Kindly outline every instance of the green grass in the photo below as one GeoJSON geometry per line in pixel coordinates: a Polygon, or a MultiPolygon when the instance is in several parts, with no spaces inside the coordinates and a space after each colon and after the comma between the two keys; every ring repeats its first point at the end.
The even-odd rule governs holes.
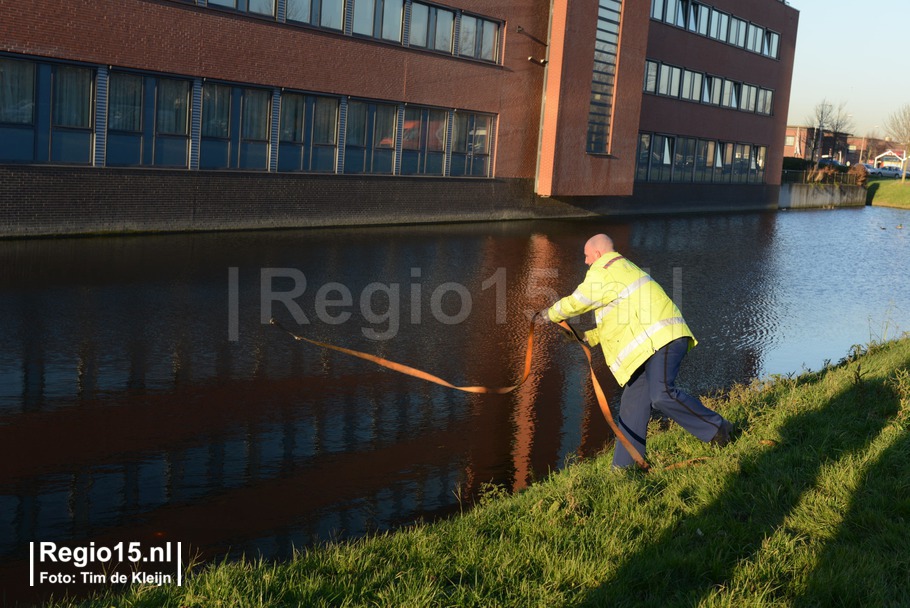
{"type": "Polygon", "coordinates": [[[701,443],[674,425],[667,431],[651,428],[648,457],[655,469],[650,473],[611,470],[609,455],[575,463],[515,496],[491,488],[476,507],[452,519],[350,543],[303,551],[289,563],[242,562],[203,566],[188,575],[185,587],[133,587],[124,595],[111,594],[79,605],[104,607],[283,606],[658,606],[901,606],[910,593],[910,336],[854,350],[847,358],[820,371],[756,381],[705,401],[738,424],[738,438],[723,450],[701,443]],[[669,470],[663,466],[703,456],[704,462],[669,470]]]}
{"type": "Polygon", "coordinates": [[[898,179],[872,178],[867,185],[867,202],[873,205],[894,207],[910,209],[910,178],[905,183],[898,179]]]}

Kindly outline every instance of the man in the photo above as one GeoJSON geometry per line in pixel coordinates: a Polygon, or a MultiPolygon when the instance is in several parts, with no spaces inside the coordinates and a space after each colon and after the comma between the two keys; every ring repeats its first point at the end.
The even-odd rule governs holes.
{"type": "MultiPolygon", "coordinates": [[[[704,406],[700,400],[674,387],[681,360],[696,343],[678,308],[651,277],[614,250],[612,240],[604,233],[590,238],[584,246],[585,262],[590,267],[584,280],[573,293],[541,312],[541,316],[554,323],[595,310],[596,328],[585,333],[585,341],[592,346],[600,344],[608,365],[620,386],[625,387],[621,397],[618,425],[634,447],[644,456],[647,428],[652,407],[665,414],[701,440],[722,446],[729,442],[732,425],[720,415],[704,406]]],[[[635,462],[624,446],[616,442],[612,466],[627,467],[635,462]]]]}

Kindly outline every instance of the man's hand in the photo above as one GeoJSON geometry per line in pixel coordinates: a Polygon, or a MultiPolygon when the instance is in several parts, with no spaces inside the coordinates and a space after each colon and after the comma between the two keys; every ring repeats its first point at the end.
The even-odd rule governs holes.
{"type": "Polygon", "coordinates": [[[550,308],[546,308],[542,310],[535,312],[531,319],[535,324],[549,323],[550,321],[548,312],[550,308]]]}

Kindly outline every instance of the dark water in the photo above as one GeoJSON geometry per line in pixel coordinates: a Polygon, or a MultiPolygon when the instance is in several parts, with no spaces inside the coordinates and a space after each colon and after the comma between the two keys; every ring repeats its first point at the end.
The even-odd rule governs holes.
{"type": "Polygon", "coordinates": [[[621,252],[649,270],[679,304],[701,343],[685,361],[679,383],[700,393],[760,376],[797,372],[845,357],[851,346],[909,331],[910,214],[895,209],[859,209],[578,222],[545,222],[0,242],[0,582],[7,598],[28,597],[28,542],[111,543],[167,538],[208,556],[244,553],[286,558],[294,547],[382,530],[453,513],[488,482],[519,490],[575,456],[589,457],[609,446],[610,434],[595,403],[581,351],[551,328],[538,335],[531,379],[507,396],[463,394],[381,369],[369,363],[298,342],[263,321],[274,315],[298,333],[423,368],[456,384],[511,385],[522,371],[529,312],[572,290],[584,275],[582,244],[591,233],[609,232],[621,252]]]}

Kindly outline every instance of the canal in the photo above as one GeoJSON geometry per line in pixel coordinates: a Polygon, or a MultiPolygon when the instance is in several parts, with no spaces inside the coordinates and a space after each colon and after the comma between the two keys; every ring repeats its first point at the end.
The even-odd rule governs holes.
{"type": "MultiPolygon", "coordinates": [[[[894,337],[910,329],[910,222],[905,211],[871,207],[830,211],[798,211],[655,218],[2,241],[0,249],[0,587],[25,587],[29,541],[100,543],[168,538],[207,558],[246,553],[281,559],[297,547],[384,530],[452,514],[490,483],[517,491],[576,457],[590,457],[610,446],[610,433],[597,407],[581,351],[551,326],[538,331],[530,380],[509,395],[477,395],[454,391],[293,339],[267,322],[273,316],[296,333],[422,368],[457,385],[509,386],[522,374],[529,313],[572,291],[584,274],[582,247],[587,236],[606,231],[619,251],[649,271],[677,302],[700,342],[683,363],[679,384],[701,394],[768,375],[798,373],[847,356],[852,346],[894,337]]],[[[611,401],[619,390],[600,366],[611,401]]],[[[576,325],[588,329],[593,319],[583,316],[576,325]]]]}

